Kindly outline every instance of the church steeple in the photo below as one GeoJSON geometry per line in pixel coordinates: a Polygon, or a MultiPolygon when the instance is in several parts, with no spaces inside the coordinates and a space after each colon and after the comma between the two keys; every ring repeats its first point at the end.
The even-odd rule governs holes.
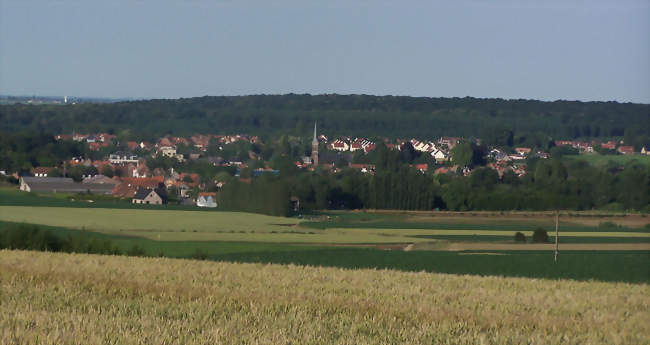
{"type": "Polygon", "coordinates": [[[312,154],[311,156],[314,167],[318,165],[318,150],[319,144],[317,136],[317,124],[315,121],[314,128],[314,134],[312,142],[312,154]]]}

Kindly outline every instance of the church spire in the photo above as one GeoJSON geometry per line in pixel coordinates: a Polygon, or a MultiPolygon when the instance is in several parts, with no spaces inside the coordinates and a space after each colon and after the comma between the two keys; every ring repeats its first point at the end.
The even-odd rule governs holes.
{"type": "Polygon", "coordinates": [[[312,164],[315,166],[319,165],[318,164],[318,152],[319,144],[317,136],[317,126],[315,121],[314,130],[314,136],[312,142],[312,164]]]}

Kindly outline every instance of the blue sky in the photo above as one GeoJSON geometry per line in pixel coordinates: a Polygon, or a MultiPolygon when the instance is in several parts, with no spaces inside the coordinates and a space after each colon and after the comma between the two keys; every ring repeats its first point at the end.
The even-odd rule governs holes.
{"type": "Polygon", "coordinates": [[[329,1],[61,1],[0,0],[0,94],[149,98],[170,98],[217,95],[304,93],[324,93],[460,97],[592,100],[650,103],[650,1],[363,1],[359,0],[329,1]]]}

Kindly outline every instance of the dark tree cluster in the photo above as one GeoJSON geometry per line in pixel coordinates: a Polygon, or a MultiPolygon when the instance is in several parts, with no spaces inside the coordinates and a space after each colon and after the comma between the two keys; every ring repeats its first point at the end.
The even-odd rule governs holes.
{"type": "Polygon", "coordinates": [[[366,174],[347,168],[336,174],[317,170],[313,172],[302,171],[290,176],[269,177],[253,179],[251,183],[235,182],[224,187],[221,196],[222,205],[228,209],[258,212],[275,215],[286,215],[292,212],[288,202],[291,196],[300,200],[301,211],[328,209],[387,209],[420,210],[444,209],[457,211],[478,210],[576,210],[607,209],[616,211],[631,210],[650,211],[650,167],[631,161],[623,167],[611,166],[596,167],[580,161],[562,161],[558,159],[533,161],[532,171],[520,179],[510,171],[500,178],[495,170],[483,167],[475,169],[469,176],[456,175],[435,175],[424,173],[402,164],[392,168],[390,163],[378,168],[374,175],[366,174]]]}
{"type": "Polygon", "coordinates": [[[107,132],[117,134],[119,139],[142,139],[151,140],[167,134],[188,135],[195,133],[211,133],[220,134],[243,133],[262,136],[284,134],[304,135],[317,119],[322,131],[330,135],[337,135],[433,138],[443,136],[484,137],[488,144],[507,146],[522,144],[543,147],[552,138],[572,139],[577,138],[625,137],[625,141],[636,146],[647,144],[650,131],[650,105],[612,102],[600,102],[515,100],[466,98],[439,98],[350,95],[288,95],[273,95],[205,97],[171,100],[155,100],[97,104],[39,105],[16,104],[0,106],[0,132],[13,132],[23,130],[63,133],[80,132],[107,132]]]}
{"type": "Polygon", "coordinates": [[[71,157],[84,155],[87,149],[83,144],[71,141],[56,141],[51,134],[36,134],[29,132],[21,132],[19,133],[2,133],[0,136],[0,170],[4,170],[10,172],[28,172],[32,167],[41,166],[52,167],[71,157]]]}

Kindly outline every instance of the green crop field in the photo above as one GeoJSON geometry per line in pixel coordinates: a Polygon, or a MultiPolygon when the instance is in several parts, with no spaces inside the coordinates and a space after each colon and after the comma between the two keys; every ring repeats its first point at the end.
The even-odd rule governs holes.
{"type": "Polygon", "coordinates": [[[646,344],[650,342],[649,285],[644,284],[489,277],[386,270],[356,270],[288,265],[249,264],[170,259],[31,252],[2,250],[0,254],[0,343],[5,344],[243,344],[591,344],[646,344]]]}
{"type": "MultiPolygon", "coordinates": [[[[427,242],[416,245],[413,251],[404,251],[393,246],[379,246],[379,251],[375,246],[294,244],[278,243],[203,241],[160,241],[140,237],[115,235],[57,227],[39,226],[63,238],[109,240],[125,254],[135,246],[142,249],[141,255],[183,258],[198,258],[218,261],[264,263],[291,264],[355,269],[362,268],[389,269],[479,275],[494,275],[518,277],[637,282],[650,282],[646,269],[650,264],[650,256],[647,251],[620,250],[596,251],[562,251],[559,263],[553,263],[552,248],[545,251],[533,250],[504,250],[448,252],[445,248],[462,242],[442,244],[427,242]],[[439,247],[433,248],[417,248],[431,245],[439,247]]],[[[17,224],[0,222],[0,243],[5,229],[17,224]]],[[[528,244],[531,248],[538,245],[528,244]]]]}
{"type": "Polygon", "coordinates": [[[649,282],[650,232],[647,215],[598,212],[564,212],[560,218],[560,240],[561,260],[557,265],[552,262],[552,244],[514,244],[514,232],[522,232],[530,243],[534,229],[547,229],[551,243],[554,239],[554,218],[552,213],[536,212],[354,212],[331,212],[306,215],[302,219],[265,216],[257,214],[189,209],[110,207],[64,207],[67,199],[44,198],[48,203],[58,199],[62,204],[45,206],[32,203],[21,206],[22,200],[33,201],[41,198],[18,194],[19,198],[0,202],[0,237],[4,228],[17,223],[36,224],[63,237],[109,240],[123,253],[139,253],[134,255],[197,258],[220,261],[291,264],[353,268],[377,268],[462,274],[515,276],[519,277],[638,282],[649,282]]]}
{"type": "Polygon", "coordinates": [[[298,222],[294,219],[268,216],[257,214],[234,212],[213,212],[147,209],[74,208],[46,207],[0,206],[0,220],[40,224],[81,229],[85,228],[108,233],[114,233],[126,230],[144,233],[161,232],[192,232],[247,231],[265,232],[284,230],[298,222]]]}

